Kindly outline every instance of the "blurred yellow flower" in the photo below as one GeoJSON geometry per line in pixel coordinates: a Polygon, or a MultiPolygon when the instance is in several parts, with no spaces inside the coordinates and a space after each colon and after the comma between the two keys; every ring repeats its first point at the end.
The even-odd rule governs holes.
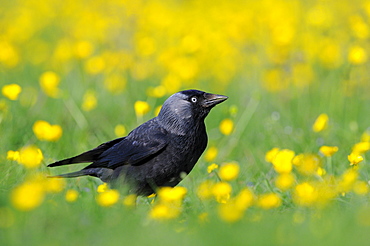
{"type": "Polygon", "coordinates": [[[230,199],[230,195],[232,191],[232,188],[230,184],[225,182],[221,182],[214,184],[212,187],[212,193],[216,199],[218,203],[225,203],[230,199]]]}
{"type": "Polygon", "coordinates": [[[348,61],[351,63],[356,65],[365,63],[367,61],[368,57],[366,50],[362,47],[357,45],[355,46],[350,47],[348,55],[348,61]]]}
{"type": "Polygon", "coordinates": [[[197,188],[197,195],[200,199],[205,200],[211,198],[213,194],[212,192],[212,188],[214,184],[213,182],[209,180],[204,180],[197,188]]]}
{"type": "Polygon", "coordinates": [[[56,178],[47,178],[49,179],[45,179],[43,183],[45,191],[51,193],[57,193],[62,192],[66,185],[66,181],[64,179],[56,178]]]}
{"type": "Polygon", "coordinates": [[[107,90],[111,93],[114,94],[118,94],[124,91],[124,90],[126,86],[127,82],[126,78],[121,75],[117,74],[113,74],[108,76],[107,76],[104,81],[104,85],[107,90]]]}
{"type": "Polygon", "coordinates": [[[240,167],[239,166],[236,162],[232,162],[224,164],[223,164],[220,168],[218,173],[220,178],[225,181],[230,181],[236,179],[238,176],[240,167]]]}
{"type": "Polygon", "coordinates": [[[357,165],[365,159],[359,154],[354,152],[352,152],[349,156],[348,154],[348,159],[350,163],[350,165],[357,165]]]}
{"type": "Polygon", "coordinates": [[[233,202],[229,202],[229,203],[220,204],[218,207],[218,214],[221,219],[225,221],[230,223],[235,222],[239,220],[243,217],[244,211],[245,210],[238,209],[233,202]]]}
{"type": "Polygon", "coordinates": [[[108,190],[109,190],[108,184],[107,183],[103,183],[101,184],[97,187],[97,191],[98,193],[102,193],[108,190]]]}
{"type": "Polygon", "coordinates": [[[356,181],[353,186],[353,190],[356,194],[361,195],[365,195],[369,193],[369,186],[366,182],[362,181],[356,181]]]}
{"type": "Polygon", "coordinates": [[[134,105],[134,109],[137,116],[140,117],[141,117],[149,112],[150,108],[150,106],[147,102],[143,101],[136,101],[134,105]]]}
{"type": "Polygon", "coordinates": [[[347,169],[341,176],[339,182],[338,187],[341,192],[346,192],[350,191],[353,187],[354,184],[357,180],[359,175],[358,171],[352,168],[351,169],[347,169]]]}
{"type": "Polygon", "coordinates": [[[177,202],[181,202],[185,196],[187,192],[187,190],[185,187],[177,186],[175,187],[160,187],[157,193],[159,200],[166,203],[177,202]]]}
{"type": "Polygon", "coordinates": [[[221,133],[225,135],[230,135],[232,132],[234,128],[234,122],[230,119],[225,119],[221,121],[219,128],[221,133]]]}
{"type": "Polygon", "coordinates": [[[86,58],[90,56],[93,52],[94,51],[94,47],[91,42],[85,41],[78,41],[74,46],[74,53],[77,58],[86,58]]]}
{"type": "Polygon", "coordinates": [[[22,89],[18,84],[7,84],[9,85],[4,85],[2,88],[2,94],[6,97],[11,100],[17,100],[20,93],[21,93],[22,89]]]}
{"type": "Polygon", "coordinates": [[[118,191],[113,189],[110,189],[100,193],[99,192],[96,198],[97,203],[101,206],[106,207],[112,206],[118,202],[120,195],[118,191]]]}
{"type": "Polygon", "coordinates": [[[305,182],[296,186],[293,195],[293,201],[297,204],[301,206],[310,206],[314,204],[317,200],[319,195],[318,192],[315,187],[307,182],[305,182]]]}
{"type": "Polygon", "coordinates": [[[352,151],[354,153],[362,154],[370,150],[370,142],[361,142],[357,143],[353,146],[352,151]]]}
{"type": "Polygon", "coordinates": [[[66,191],[65,195],[65,199],[66,201],[71,203],[76,201],[78,199],[79,193],[79,192],[73,189],[70,189],[66,191]]]}
{"type": "Polygon", "coordinates": [[[207,172],[210,173],[214,170],[216,170],[219,166],[215,163],[213,163],[207,167],[207,172]]]}
{"type": "Polygon", "coordinates": [[[324,130],[328,127],[329,118],[327,114],[320,114],[313,124],[312,128],[314,132],[320,132],[324,130]]]}
{"type": "Polygon", "coordinates": [[[50,71],[49,71],[42,73],[39,79],[40,85],[44,93],[50,97],[55,98],[59,97],[61,93],[61,91],[58,87],[59,83],[60,83],[60,79],[59,75],[54,72],[50,71]]]}
{"type": "Polygon", "coordinates": [[[283,191],[285,191],[292,187],[295,181],[295,178],[293,174],[289,173],[281,173],[283,174],[279,174],[276,179],[275,182],[276,187],[282,190],[283,191]]]}
{"type": "Polygon", "coordinates": [[[361,138],[361,142],[370,142],[370,130],[366,130],[362,135],[361,138]]]}
{"type": "Polygon", "coordinates": [[[126,207],[134,207],[136,205],[137,195],[133,194],[129,194],[131,195],[127,195],[125,198],[124,196],[123,203],[126,207]]]}
{"type": "Polygon", "coordinates": [[[57,125],[51,125],[51,124],[47,122],[42,120],[39,120],[34,123],[33,128],[32,128],[34,133],[39,140],[51,141],[55,141],[59,140],[62,135],[62,130],[61,126],[57,125]]]}
{"type": "Polygon", "coordinates": [[[211,162],[214,161],[218,154],[218,149],[216,147],[212,146],[210,147],[209,147],[205,153],[204,157],[207,162],[211,162]]]}
{"type": "Polygon", "coordinates": [[[257,205],[262,208],[265,209],[269,209],[276,208],[280,206],[282,202],[280,197],[277,194],[273,193],[266,193],[268,194],[263,194],[258,198],[257,205]]]}
{"type": "Polygon", "coordinates": [[[7,159],[13,161],[18,161],[20,157],[20,155],[19,151],[15,151],[9,150],[7,153],[7,159]]]}
{"type": "Polygon", "coordinates": [[[306,175],[316,175],[317,173],[318,168],[322,166],[321,160],[319,156],[315,154],[300,154],[293,159],[293,163],[297,168],[297,169],[301,174],[306,175]]]}
{"type": "Polygon", "coordinates": [[[12,193],[11,194],[11,201],[14,207],[19,210],[24,211],[29,211],[41,205],[44,199],[45,194],[42,183],[37,182],[26,182],[13,189],[12,193]]]}
{"type": "Polygon", "coordinates": [[[101,73],[102,73],[106,66],[105,60],[100,56],[96,56],[88,59],[85,64],[85,69],[87,73],[94,75],[101,73]]]}
{"type": "Polygon", "coordinates": [[[120,124],[119,124],[115,126],[114,132],[117,137],[122,137],[126,135],[127,133],[126,127],[124,125],[120,124]]]}
{"type": "Polygon", "coordinates": [[[295,155],[294,151],[287,149],[283,149],[278,152],[272,162],[274,168],[276,172],[281,173],[288,173],[292,171],[292,161],[295,155]]]}
{"type": "Polygon", "coordinates": [[[243,188],[234,199],[235,207],[240,210],[245,210],[253,204],[254,200],[254,195],[252,191],[248,188],[243,188]]]}
{"type": "Polygon", "coordinates": [[[149,217],[153,219],[160,220],[173,219],[179,216],[181,212],[181,210],[179,207],[171,205],[171,204],[160,203],[153,206],[149,213],[149,217]]]}
{"type": "Polygon", "coordinates": [[[336,153],[338,151],[338,147],[334,146],[321,146],[319,150],[324,156],[329,157],[336,153]]]}
{"type": "Polygon", "coordinates": [[[151,97],[158,98],[160,98],[166,95],[166,91],[167,93],[165,86],[161,85],[154,87],[150,87],[147,91],[147,95],[151,97]]]}
{"type": "Polygon", "coordinates": [[[91,90],[89,90],[84,94],[83,98],[82,109],[85,111],[90,111],[96,108],[97,104],[97,99],[95,91],[91,90]]]}
{"type": "Polygon", "coordinates": [[[272,163],[277,154],[280,150],[281,149],[274,147],[276,148],[274,148],[267,152],[265,156],[265,160],[270,163],[272,163]]]}
{"type": "Polygon", "coordinates": [[[40,149],[33,145],[32,145],[21,148],[19,151],[19,158],[18,162],[24,166],[28,168],[32,168],[39,167],[44,157],[40,149]]]}

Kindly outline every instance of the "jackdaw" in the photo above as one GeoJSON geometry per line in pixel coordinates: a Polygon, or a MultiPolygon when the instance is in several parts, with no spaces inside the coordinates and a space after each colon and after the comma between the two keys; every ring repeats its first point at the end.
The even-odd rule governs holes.
{"type": "Polygon", "coordinates": [[[76,156],[49,164],[48,167],[52,167],[78,163],[92,162],[91,164],[79,171],[53,176],[68,178],[88,175],[100,178],[104,182],[110,183],[114,186],[124,184],[128,185],[130,193],[146,196],[156,192],[157,187],[169,186],[174,187],[191,171],[206,147],[208,139],[204,119],[214,106],[226,100],[227,96],[212,94],[197,90],[185,90],[174,94],[165,101],[158,116],[144,123],[133,130],[125,137],[120,138],[104,143],[93,149],[76,156]]]}

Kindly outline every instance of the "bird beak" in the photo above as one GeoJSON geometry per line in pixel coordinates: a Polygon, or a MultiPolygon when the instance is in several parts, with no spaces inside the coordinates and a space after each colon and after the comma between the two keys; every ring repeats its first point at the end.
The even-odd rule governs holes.
{"type": "Polygon", "coordinates": [[[223,95],[219,95],[215,94],[205,93],[204,95],[205,99],[202,104],[202,106],[208,108],[208,107],[212,107],[228,99],[228,97],[223,95]]]}

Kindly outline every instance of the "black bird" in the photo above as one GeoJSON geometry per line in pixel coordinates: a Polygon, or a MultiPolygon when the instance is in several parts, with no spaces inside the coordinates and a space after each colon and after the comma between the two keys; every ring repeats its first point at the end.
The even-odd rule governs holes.
{"type": "Polygon", "coordinates": [[[54,176],[68,178],[88,175],[100,178],[100,179],[113,185],[128,184],[130,188],[128,192],[146,196],[156,192],[157,187],[168,186],[174,187],[191,171],[206,147],[208,139],[204,122],[205,118],[214,106],[226,100],[227,96],[212,94],[197,90],[185,90],[174,94],[165,101],[158,116],[142,124],[132,131],[125,137],[120,138],[104,143],[93,149],[71,158],[66,159],[47,165],[52,167],[78,163],[93,162],[80,171],[54,176]]]}

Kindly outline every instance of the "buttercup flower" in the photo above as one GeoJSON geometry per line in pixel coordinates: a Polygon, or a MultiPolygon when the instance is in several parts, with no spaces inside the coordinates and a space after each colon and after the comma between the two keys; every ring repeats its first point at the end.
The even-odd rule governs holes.
{"type": "Polygon", "coordinates": [[[47,122],[42,120],[39,120],[34,123],[33,128],[32,128],[34,133],[39,140],[51,141],[55,141],[59,140],[62,135],[62,131],[63,133],[61,126],[57,125],[51,125],[51,124],[47,122]]]}
{"type": "Polygon", "coordinates": [[[327,114],[320,114],[313,124],[312,128],[314,132],[320,132],[324,130],[328,127],[329,118],[327,114]]]}
{"type": "Polygon", "coordinates": [[[230,119],[225,119],[221,121],[219,128],[221,133],[225,135],[230,135],[232,132],[234,128],[234,122],[230,119]]]}
{"type": "Polygon", "coordinates": [[[6,97],[11,100],[17,100],[20,93],[21,93],[22,89],[18,84],[9,84],[2,87],[2,94],[6,97]]]}
{"type": "Polygon", "coordinates": [[[230,162],[230,163],[223,164],[220,168],[218,173],[220,178],[225,181],[230,181],[235,179],[238,177],[239,171],[240,168],[238,164],[234,162],[230,162]]]}
{"type": "Polygon", "coordinates": [[[321,146],[319,150],[323,155],[329,157],[336,153],[338,151],[338,147],[334,146],[321,146]]]}

